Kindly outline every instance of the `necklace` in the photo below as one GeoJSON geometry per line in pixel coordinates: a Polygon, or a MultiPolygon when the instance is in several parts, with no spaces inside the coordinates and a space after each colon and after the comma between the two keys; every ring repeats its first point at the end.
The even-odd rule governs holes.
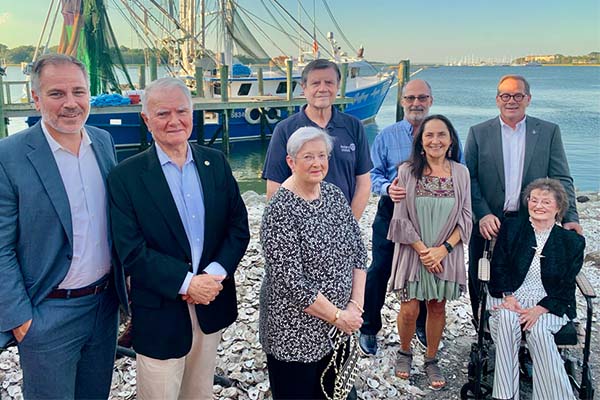
{"type": "Polygon", "coordinates": [[[316,210],[320,209],[323,205],[321,194],[321,187],[320,183],[318,184],[317,189],[318,195],[317,193],[317,198],[313,200],[309,200],[307,199],[309,196],[299,190],[296,184],[296,180],[294,177],[292,184],[295,193],[312,208],[316,210]]]}

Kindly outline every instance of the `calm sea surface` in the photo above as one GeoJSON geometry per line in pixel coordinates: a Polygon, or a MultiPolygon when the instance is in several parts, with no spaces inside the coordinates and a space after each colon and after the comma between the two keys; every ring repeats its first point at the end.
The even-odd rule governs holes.
{"type": "MultiPolygon", "coordinates": [[[[532,89],[532,100],[527,114],[556,123],[561,127],[562,136],[576,188],[585,191],[600,191],[600,67],[441,67],[426,69],[415,76],[429,81],[433,90],[434,104],[430,112],[448,116],[459,132],[459,136],[464,143],[470,126],[499,115],[495,103],[495,87],[500,76],[507,74],[522,74],[529,80],[532,89]]],[[[230,161],[235,175],[242,191],[251,190],[264,193],[265,185],[260,178],[267,143],[232,143],[230,161]]],[[[364,126],[370,143],[384,126],[395,123],[397,87],[393,87],[390,91],[374,123],[364,126]]],[[[9,67],[6,80],[23,80],[18,67],[9,67]]],[[[23,120],[12,119],[9,132],[13,133],[25,127],[23,120]]],[[[132,69],[132,80],[137,81],[136,71],[132,69]]],[[[15,88],[13,92],[16,99],[20,91],[15,88]]]]}

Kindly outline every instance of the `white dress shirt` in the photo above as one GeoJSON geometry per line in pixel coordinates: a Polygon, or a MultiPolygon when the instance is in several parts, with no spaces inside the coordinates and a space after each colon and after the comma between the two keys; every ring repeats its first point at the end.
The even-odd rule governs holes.
{"type": "Polygon", "coordinates": [[[517,123],[514,130],[499,117],[501,126],[503,159],[505,182],[505,194],[504,211],[516,211],[519,209],[524,162],[526,129],[526,117],[517,123]]]}
{"type": "Polygon", "coordinates": [[[108,241],[108,220],[105,184],[93,149],[91,140],[86,131],[82,128],[82,138],[78,155],[73,154],[56,141],[49,133],[44,123],[41,123],[42,129],[49,145],[56,163],[68,198],[71,216],[73,240],[73,251],[71,264],[65,277],[59,285],[60,289],[74,289],[86,287],[100,279],[110,271],[111,259],[111,254],[108,241]]]}

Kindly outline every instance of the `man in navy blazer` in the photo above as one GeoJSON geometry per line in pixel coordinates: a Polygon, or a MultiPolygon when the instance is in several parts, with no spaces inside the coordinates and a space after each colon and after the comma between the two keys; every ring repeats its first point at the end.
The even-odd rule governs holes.
{"type": "Polygon", "coordinates": [[[527,185],[537,178],[552,178],[560,181],[568,195],[569,207],[563,220],[563,228],[582,234],[582,229],[578,222],[578,216],[574,188],[558,125],[526,115],[526,111],[531,99],[530,85],[524,77],[517,75],[507,75],[500,79],[497,90],[496,104],[500,111],[500,116],[481,123],[470,128],[465,147],[465,160],[471,176],[471,189],[473,216],[475,221],[469,247],[469,290],[474,319],[478,319],[477,313],[479,301],[477,279],[477,264],[483,253],[485,241],[497,236],[503,220],[527,212],[526,208],[520,208],[521,193],[527,185]]]}
{"type": "Polygon", "coordinates": [[[235,321],[237,312],[234,272],[244,254],[250,238],[246,209],[229,165],[221,152],[188,142],[192,129],[192,100],[188,89],[180,79],[162,78],[147,85],[142,101],[142,115],[156,142],[147,150],[126,160],[114,169],[108,180],[113,237],[118,255],[131,281],[132,333],[133,346],[137,353],[137,394],[139,399],[212,399],[213,378],[221,330],[235,321]]]}
{"type": "Polygon", "coordinates": [[[17,339],[23,375],[23,391],[25,399],[66,398],[106,399],[109,394],[115,353],[118,315],[118,293],[126,305],[123,271],[112,266],[105,178],[117,162],[112,139],[106,131],[83,125],[89,113],[89,84],[84,65],[72,57],[52,54],[43,56],[33,65],[32,94],[36,106],[43,118],[34,126],[0,141],[0,284],[0,338],[2,347],[11,339],[17,339]]]}

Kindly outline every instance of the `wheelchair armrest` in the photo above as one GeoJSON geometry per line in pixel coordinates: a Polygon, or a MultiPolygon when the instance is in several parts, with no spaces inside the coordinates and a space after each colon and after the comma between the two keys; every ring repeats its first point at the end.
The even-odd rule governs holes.
{"type": "Polygon", "coordinates": [[[596,294],[594,289],[587,278],[583,272],[579,272],[579,273],[576,278],[576,282],[579,289],[585,298],[595,298],[596,294]]]}

